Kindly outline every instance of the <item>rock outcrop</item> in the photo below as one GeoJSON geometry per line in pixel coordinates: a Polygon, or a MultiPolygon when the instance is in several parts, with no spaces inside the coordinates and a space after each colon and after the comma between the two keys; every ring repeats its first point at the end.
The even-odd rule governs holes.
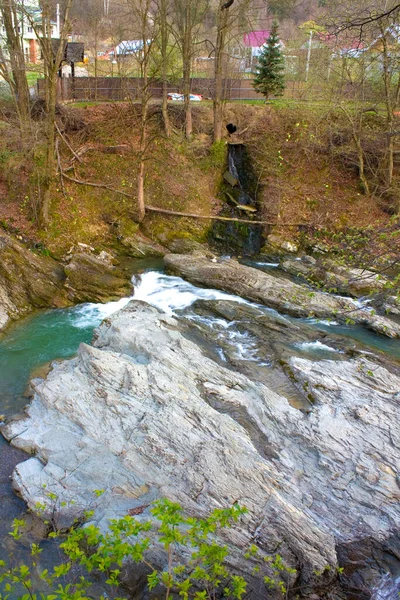
{"type": "MultiPolygon", "coordinates": [[[[15,468],[13,479],[15,487],[32,509],[38,501],[52,508],[47,492],[54,492],[60,502],[59,525],[65,525],[87,508],[93,508],[93,490],[103,487],[106,491],[95,508],[95,518],[105,527],[110,517],[118,517],[163,495],[180,502],[190,514],[202,515],[212,509],[238,502],[249,509],[238,527],[227,534],[227,542],[242,550],[253,542],[269,554],[278,550],[287,562],[299,570],[298,586],[314,586],[320,571],[329,579],[335,578],[339,552],[352,547],[354,552],[360,551],[372,541],[375,548],[383,548],[398,532],[400,494],[397,469],[400,462],[400,377],[395,368],[385,368],[364,357],[350,360],[312,362],[295,356],[290,362],[294,384],[313,393],[314,405],[308,414],[291,407],[287,399],[206,357],[198,345],[187,337],[187,325],[139,301],[131,301],[126,307],[105,321],[96,332],[93,346],[82,344],[75,359],[55,364],[46,379],[33,381],[34,396],[26,417],[6,425],[2,432],[16,446],[35,456],[15,468]]],[[[362,589],[367,582],[350,561],[343,565],[350,585],[362,589]]],[[[380,569],[371,556],[368,577],[380,569]]],[[[387,562],[399,560],[394,549],[387,562]]]]}
{"type": "Polygon", "coordinates": [[[66,266],[49,257],[36,254],[7,234],[1,232],[0,237],[0,331],[10,322],[30,312],[36,308],[63,307],[80,302],[103,302],[120,298],[131,294],[132,286],[129,275],[116,267],[112,256],[105,251],[96,256],[87,244],[79,244],[79,252],[69,255],[66,266]]]}
{"type": "Polygon", "coordinates": [[[171,273],[179,275],[194,284],[223,290],[243,297],[249,300],[263,304],[284,313],[299,317],[333,318],[344,321],[350,320],[364,325],[384,335],[395,338],[400,336],[400,325],[396,322],[367,310],[359,308],[354,302],[349,299],[320,292],[296,283],[238,263],[236,260],[211,260],[204,256],[194,255],[189,257],[185,255],[167,254],[164,259],[167,270],[171,273]]]}
{"type": "Polygon", "coordinates": [[[0,233],[0,330],[6,326],[9,321],[29,312],[34,308],[66,305],[63,289],[65,274],[62,266],[50,257],[40,256],[29,250],[5,233],[0,233]]]}
{"type": "Polygon", "coordinates": [[[382,292],[389,283],[386,277],[372,271],[365,269],[344,267],[327,258],[318,261],[314,258],[310,256],[305,256],[300,260],[286,259],[281,266],[287,272],[313,282],[324,285],[328,289],[333,289],[338,293],[344,293],[359,298],[367,295],[376,294],[382,292]]]}
{"type": "Polygon", "coordinates": [[[65,272],[67,277],[66,284],[68,291],[68,296],[72,302],[76,303],[83,302],[105,302],[117,299],[121,297],[130,295],[132,290],[132,286],[129,279],[117,267],[113,265],[107,257],[103,258],[90,254],[82,253],[78,253],[73,255],[70,261],[65,267],[65,272]]]}
{"type": "Polygon", "coordinates": [[[120,242],[124,248],[127,255],[137,258],[142,258],[146,257],[155,258],[164,256],[168,251],[166,248],[148,238],[138,231],[130,235],[121,237],[120,242]]]}

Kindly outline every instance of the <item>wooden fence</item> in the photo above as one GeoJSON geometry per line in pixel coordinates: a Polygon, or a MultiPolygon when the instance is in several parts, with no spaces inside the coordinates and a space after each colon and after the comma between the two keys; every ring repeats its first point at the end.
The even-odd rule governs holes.
{"type": "MultiPolygon", "coordinates": [[[[143,79],[132,77],[69,77],[58,79],[58,101],[74,100],[79,101],[109,101],[138,100],[143,79]]],[[[316,101],[326,99],[326,92],[323,85],[294,80],[296,81],[287,81],[283,97],[298,100],[316,101]]],[[[253,79],[244,79],[232,78],[224,80],[224,96],[226,100],[248,100],[255,99],[262,100],[262,95],[256,92],[252,85],[253,79]]],[[[191,83],[191,92],[210,99],[214,98],[215,83],[212,78],[192,78],[191,83]]],[[[347,81],[340,90],[341,98],[351,100],[357,97],[358,89],[347,81]]],[[[379,101],[379,95],[372,85],[364,88],[364,100],[373,103],[379,101]]],[[[162,98],[162,86],[161,82],[154,81],[150,86],[149,92],[153,98],[158,99],[162,98]]],[[[39,97],[44,97],[44,79],[38,79],[37,88],[39,97]]],[[[182,82],[168,87],[168,92],[182,93],[182,82]]]]}
{"type": "MultiPolygon", "coordinates": [[[[58,100],[63,101],[69,100],[86,101],[119,101],[127,99],[138,100],[142,82],[141,78],[119,77],[69,77],[58,79],[58,100]]],[[[224,79],[224,95],[226,100],[255,99],[262,99],[262,95],[258,94],[253,88],[251,79],[224,79]]],[[[213,79],[205,78],[192,78],[191,83],[191,93],[200,94],[205,98],[212,99],[214,95],[215,83],[213,79]]],[[[150,85],[149,92],[153,98],[160,99],[162,95],[162,82],[155,82],[150,85]]],[[[44,96],[44,80],[38,79],[37,87],[39,98],[44,96]]],[[[182,93],[182,84],[168,86],[168,92],[182,93]]]]}

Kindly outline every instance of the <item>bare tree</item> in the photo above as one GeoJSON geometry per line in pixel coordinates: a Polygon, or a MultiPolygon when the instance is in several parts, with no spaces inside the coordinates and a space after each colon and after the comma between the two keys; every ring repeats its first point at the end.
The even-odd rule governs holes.
{"type": "Polygon", "coordinates": [[[165,133],[168,138],[171,134],[171,127],[168,112],[168,104],[167,100],[168,88],[168,74],[170,50],[169,49],[170,33],[169,18],[169,14],[171,6],[171,0],[157,0],[156,2],[158,10],[160,55],[161,62],[160,75],[162,83],[162,113],[165,133]]]}
{"type": "Polygon", "coordinates": [[[7,57],[0,46],[0,74],[9,85],[14,99],[18,115],[22,142],[24,143],[30,138],[26,135],[29,133],[31,124],[30,119],[30,102],[29,89],[26,74],[26,66],[22,40],[24,13],[21,6],[14,0],[0,0],[0,14],[2,18],[6,35],[6,41],[7,57]]]}
{"type": "Polygon", "coordinates": [[[140,77],[139,93],[140,113],[139,166],[137,180],[138,221],[140,222],[144,219],[145,213],[145,196],[144,189],[146,170],[146,164],[149,146],[151,142],[148,135],[148,114],[149,104],[151,97],[151,91],[150,87],[152,82],[149,72],[153,52],[155,45],[155,40],[158,35],[158,21],[155,17],[155,4],[150,0],[127,0],[127,4],[129,11],[129,16],[137,32],[139,38],[136,42],[137,46],[135,57],[139,67],[140,77]]]}
{"type": "Polygon", "coordinates": [[[202,23],[209,8],[209,0],[172,0],[174,10],[173,21],[173,32],[180,50],[182,58],[183,86],[185,117],[185,134],[187,139],[190,140],[192,135],[192,119],[190,98],[191,86],[192,60],[194,56],[196,45],[201,28],[202,23]]]}
{"type": "Polygon", "coordinates": [[[229,11],[235,0],[219,0],[217,16],[217,34],[215,47],[214,66],[215,89],[213,102],[214,124],[214,142],[220,141],[222,136],[222,122],[223,100],[223,63],[226,39],[229,23],[229,11]]]}
{"type": "MultiPolygon", "coordinates": [[[[57,77],[65,51],[70,24],[69,19],[69,13],[73,0],[67,0],[64,9],[58,47],[54,46],[52,39],[52,28],[53,6],[50,0],[42,0],[41,7],[42,12],[40,29],[37,33],[44,63],[45,91],[45,105],[46,109],[45,130],[46,145],[44,174],[42,184],[42,195],[40,209],[40,223],[43,228],[47,228],[50,221],[50,213],[52,186],[56,173],[55,145],[56,131],[57,77]]],[[[31,25],[35,27],[33,20],[31,25]]]]}

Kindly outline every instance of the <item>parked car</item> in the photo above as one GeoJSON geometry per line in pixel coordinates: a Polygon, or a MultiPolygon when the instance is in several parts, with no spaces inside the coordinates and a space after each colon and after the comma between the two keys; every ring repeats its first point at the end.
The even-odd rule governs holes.
{"type": "MultiPolygon", "coordinates": [[[[183,94],[175,93],[168,93],[167,96],[168,100],[179,101],[184,101],[184,96],[183,94]]],[[[203,100],[203,96],[198,94],[190,94],[190,101],[198,102],[203,100]]]]}

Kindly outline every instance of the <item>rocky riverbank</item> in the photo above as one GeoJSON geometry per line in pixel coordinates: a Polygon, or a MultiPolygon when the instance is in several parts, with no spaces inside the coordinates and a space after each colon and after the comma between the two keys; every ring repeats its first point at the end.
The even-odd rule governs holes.
{"type": "MultiPolygon", "coordinates": [[[[192,340],[192,326],[138,301],[131,301],[125,308],[104,321],[95,336],[93,346],[82,344],[75,359],[55,364],[45,380],[33,380],[33,399],[25,417],[10,423],[2,430],[12,444],[34,456],[16,467],[13,477],[15,487],[31,508],[39,501],[54,510],[44,489],[52,491],[65,506],[58,509],[58,526],[65,526],[93,505],[93,489],[106,489],[95,509],[95,518],[105,528],[110,517],[122,516],[162,495],[180,502],[188,513],[202,515],[212,509],[238,502],[250,510],[225,540],[235,549],[235,567],[243,570],[242,551],[253,542],[268,554],[277,551],[300,572],[296,584],[304,591],[322,592],[337,578],[337,565],[345,567],[341,579],[345,597],[365,598],[382,570],[399,568],[398,523],[400,436],[400,375],[398,368],[366,356],[314,361],[294,355],[289,361],[292,383],[297,389],[311,393],[313,401],[307,410],[299,410],[261,381],[254,381],[211,358],[192,340]]],[[[260,598],[258,587],[248,597],[260,598]]],[[[276,327],[276,317],[271,316],[271,328],[276,327]]]]}
{"type": "Polygon", "coordinates": [[[62,307],[85,301],[102,302],[119,298],[131,292],[130,274],[122,271],[113,263],[113,256],[104,252],[96,255],[92,249],[86,245],[76,248],[61,262],[55,260],[47,256],[43,256],[32,251],[7,234],[1,232],[0,237],[0,331],[6,327],[8,323],[30,312],[35,308],[62,307]]]}
{"type": "Polygon", "coordinates": [[[396,338],[400,337],[400,325],[394,321],[361,307],[350,299],[324,293],[286,279],[280,278],[241,264],[233,259],[210,259],[201,255],[190,255],[168,254],[164,258],[167,271],[181,276],[196,285],[211,287],[239,295],[249,300],[263,304],[287,314],[300,317],[334,318],[344,322],[348,320],[362,324],[371,329],[386,336],[396,338]]]}

